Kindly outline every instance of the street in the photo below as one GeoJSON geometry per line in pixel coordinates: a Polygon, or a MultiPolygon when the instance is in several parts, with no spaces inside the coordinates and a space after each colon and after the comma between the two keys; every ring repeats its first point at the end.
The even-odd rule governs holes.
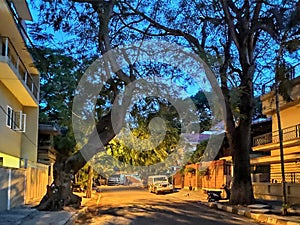
{"type": "Polygon", "coordinates": [[[114,186],[111,187],[103,186],[100,193],[95,193],[88,205],[89,209],[88,212],[78,218],[75,223],[77,225],[87,224],[94,225],[151,225],[170,224],[174,225],[191,224],[198,224],[211,225],[216,224],[220,225],[231,224],[260,224],[248,218],[225,212],[212,209],[205,206],[202,206],[196,198],[192,199],[192,191],[189,195],[178,192],[157,195],[150,193],[145,189],[136,187],[114,186]]]}

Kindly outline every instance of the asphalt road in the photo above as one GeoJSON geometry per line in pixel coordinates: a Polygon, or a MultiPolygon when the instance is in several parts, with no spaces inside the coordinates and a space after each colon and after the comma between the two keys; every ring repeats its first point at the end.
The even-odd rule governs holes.
{"type": "Polygon", "coordinates": [[[117,187],[107,187],[101,188],[102,192],[95,194],[89,204],[89,209],[87,213],[79,217],[74,224],[79,225],[88,225],[86,224],[99,225],[196,225],[207,225],[244,224],[260,224],[248,218],[225,212],[212,209],[202,205],[197,201],[187,201],[181,192],[157,195],[150,193],[147,190],[140,188],[116,186],[117,187]]]}

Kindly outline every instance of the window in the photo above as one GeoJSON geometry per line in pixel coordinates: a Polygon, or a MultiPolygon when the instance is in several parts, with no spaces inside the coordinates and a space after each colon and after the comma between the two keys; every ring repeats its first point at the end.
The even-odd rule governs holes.
{"type": "Polygon", "coordinates": [[[7,116],[6,123],[7,127],[8,127],[14,130],[14,131],[25,132],[26,126],[26,114],[22,113],[22,111],[14,111],[11,106],[7,106],[7,116]]]}
{"type": "Polygon", "coordinates": [[[13,115],[13,109],[9,106],[7,106],[7,116],[6,123],[7,127],[11,128],[12,127],[13,115]]]}

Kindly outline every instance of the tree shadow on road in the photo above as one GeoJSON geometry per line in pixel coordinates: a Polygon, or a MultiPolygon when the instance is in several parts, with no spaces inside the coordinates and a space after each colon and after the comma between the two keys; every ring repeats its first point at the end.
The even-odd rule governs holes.
{"type": "Polygon", "coordinates": [[[165,224],[180,225],[185,224],[189,225],[200,224],[210,225],[217,224],[221,225],[224,224],[241,224],[245,223],[244,219],[237,216],[228,216],[223,212],[205,207],[200,204],[196,201],[183,202],[157,201],[159,200],[140,199],[138,204],[130,204],[117,206],[109,205],[97,207],[89,207],[88,212],[77,219],[77,224],[89,224],[91,221],[93,224],[128,225],[148,225],[165,224]],[[101,218],[106,218],[102,222],[101,218]]]}

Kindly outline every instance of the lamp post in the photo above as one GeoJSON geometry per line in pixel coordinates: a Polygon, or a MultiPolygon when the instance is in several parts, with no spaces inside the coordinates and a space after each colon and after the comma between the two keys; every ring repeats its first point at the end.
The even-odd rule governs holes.
{"type": "Polygon", "coordinates": [[[287,205],[286,186],[285,173],[284,164],[284,160],[283,141],[283,137],[281,125],[280,108],[279,102],[278,89],[279,83],[277,79],[275,81],[275,97],[276,113],[278,126],[278,130],[280,149],[280,162],[281,168],[282,186],[283,203],[282,206],[282,215],[287,215],[287,205]]]}

